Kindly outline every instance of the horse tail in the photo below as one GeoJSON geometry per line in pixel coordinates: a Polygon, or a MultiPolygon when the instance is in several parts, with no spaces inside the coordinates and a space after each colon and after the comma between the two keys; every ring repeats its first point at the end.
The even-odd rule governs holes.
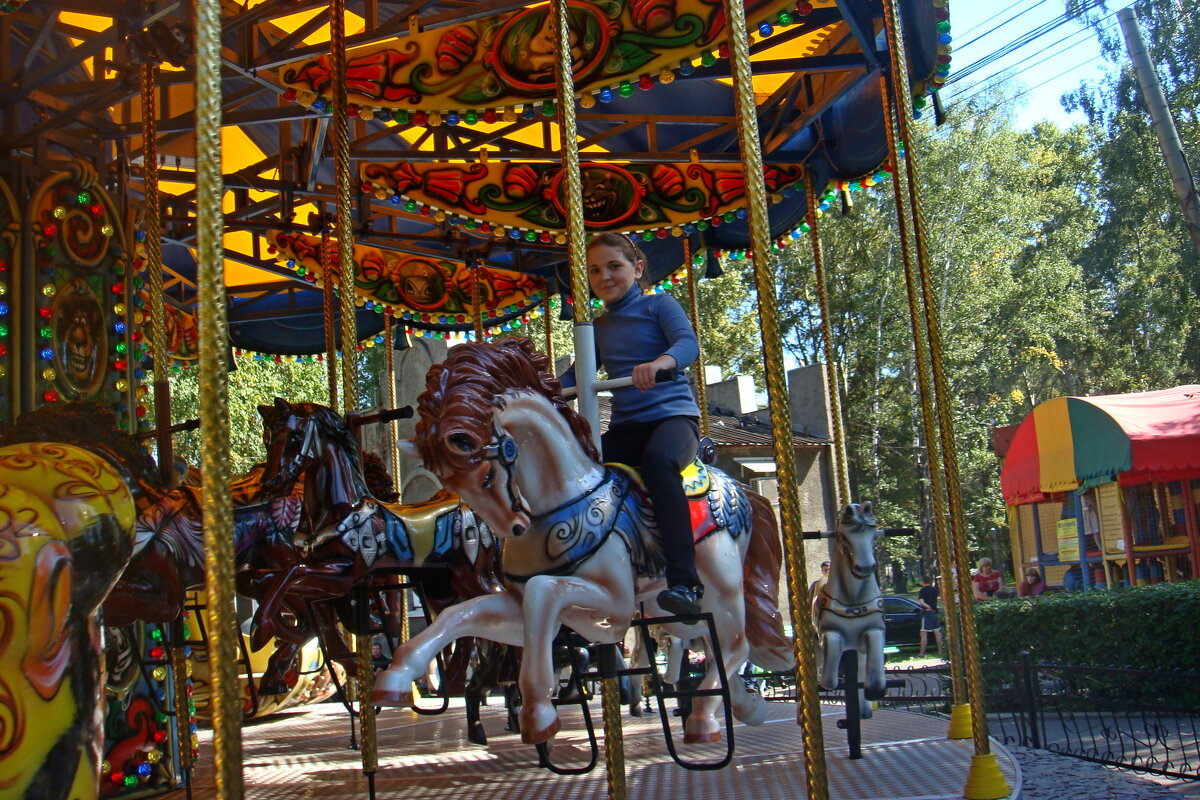
{"type": "Polygon", "coordinates": [[[792,642],[784,633],[782,616],[778,604],[779,578],[783,557],[781,540],[773,508],[766,498],[752,491],[745,491],[751,506],[753,521],[748,548],[743,565],[743,592],[745,604],[745,630],[751,646],[750,659],[756,665],[772,671],[793,669],[795,662],[792,642]]]}

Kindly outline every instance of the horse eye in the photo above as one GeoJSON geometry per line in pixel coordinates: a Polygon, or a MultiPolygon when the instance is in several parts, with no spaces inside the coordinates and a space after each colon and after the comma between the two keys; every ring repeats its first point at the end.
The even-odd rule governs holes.
{"type": "Polygon", "coordinates": [[[488,471],[482,483],[482,488],[486,490],[491,489],[494,483],[495,473],[495,469],[491,467],[488,471]]]}
{"type": "Polygon", "coordinates": [[[477,449],[474,439],[469,435],[461,433],[457,433],[449,436],[449,443],[453,446],[462,451],[468,453],[472,453],[477,449]]]}

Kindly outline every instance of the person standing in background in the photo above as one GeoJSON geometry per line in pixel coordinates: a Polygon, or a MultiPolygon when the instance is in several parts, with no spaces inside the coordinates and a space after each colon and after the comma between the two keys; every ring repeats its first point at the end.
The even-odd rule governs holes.
{"type": "Polygon", "coordinates": [[[927,646],[928,637],[931,632],[935,639],[939,656],[943,653],[941,624],[937,607],[939,595],[939,589],[933,585],[930,577],[926,575],[921,578],[922,586],[918,593],[918,603],[922,610],[922,618],[920,634],[920,648],[918,657],[925,657],[927,646]]]}

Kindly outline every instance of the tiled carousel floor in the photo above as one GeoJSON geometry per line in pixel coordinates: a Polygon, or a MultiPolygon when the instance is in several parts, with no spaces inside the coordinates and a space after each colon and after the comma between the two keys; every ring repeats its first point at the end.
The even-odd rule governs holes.
{"type": "MultiPolygon", "coordinates": [[[[596,770],[584,776],[558,776],[538,767],[534,748],[522,744],[516,735],[504,732],[503,709],[494,701],[483,713],[490,744],[484,748],[466,742],[463,709],[454,707],[441,716],[418,716],[409,710],[385,709],[378,719],[380,766],[376,779],[377,798],[412,800],[480,798],[487,800],[577,799],[606,797],[603,749],[596,770]]],[[[772,704],[769,722],[759,727],[736,726],[734,761],[723,770],[700,772],[684,770],[670,761],[657,712],[637,719],[626,715],[623,722],[629,800],[725,800],[731,798],[758,800],[793,800],[804,797],[803,743],[792,704],[772,704]]],[[[946,741],[944,721],[904,712],[881,711],[863,723],[863,760],[848,760],[845,734],[834,725],[841,708],[825,706],[824,727],[831,798],[838,800],[872,800],[884,798],[934,800],[961,798],[972,749],[970,740],[946,741]]],[[[349,724],[340,705],[326,704],[287,712],[246,726],[243,732],[245,798],[249,800],[367,798],[359,753],[348,748],[349,724]]],[[[563,708],[564,725],[551,754],[560,766],[585,761],[587,742],[579,710],[563,708]]],[[[205,759],[212,732],[201,733],[202,758],[194,778],[193,798],[213,797],[211,763],[205,759]]],[[[1000,748],[997,757],[1011,788],[1019,785],[1016,763],[1000,748]]],[[[714,746],[686,747],[679,750],[694,759],[724,755],[714,746]]],[[[183,800],[183,791],[168,794],[169,800],[183,800]]],[[[600,730],[598,700],[593,705],[600,730]]]]}

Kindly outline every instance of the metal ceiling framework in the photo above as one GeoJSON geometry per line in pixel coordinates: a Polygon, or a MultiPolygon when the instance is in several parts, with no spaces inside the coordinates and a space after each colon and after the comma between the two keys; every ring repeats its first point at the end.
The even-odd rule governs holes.
{"type": "MultiPolygon", "coordinates": [[[[99,10],[92,0],[36,0],[0,18],[0,154],[37,163],[76,156],[94,163],[119,196],[136,199],[142,194],[139,64],[158,60],[160,182],[192,183],[193,119],[189,3],[118,0],[99,10]]],[[[328,113],[281,99],[280,67],[328,52],[326,43],[304,44],[328,22],[326,2],[271,0],[254,5],[223,0],[224,127],[240,131],[263,153],[262,159],[226,172],[226,231],[253,234],[235,244],[226,237],[226,259],[265,272],[264,279],[230,287],[232,323],[272,314],[320,314],[319,291],[269,256],[262,233],[279,228],[315,232],[327,225],[335,202],[328,113]],[[302,220],[297,209],[317,207],[302,220]]],[[[803,164],[830,143],[817,130],[834,103],[882,67],[878,32],[882,10],[876,0],[837,0],[836,4],[811,9],[793,25],[752,46],[756,75],[782,75],[782,83],[758,102],[764,158],[774,163],[803,164]],[[840,21],[837,37],[820,55],[787,58],[769,57],[780,45],[840,21]]],[[[687,102],[661,102],[668,88],[677,99],[685,85],[710,98],[716,80],[729,77],[729,62],[722,58],[667,87],[578,112],[581,153],[615,161],[687,164],[701,152],[706,163],[740,162],[732,103],[696,115],[687,102]]],[[[351,119],[351,158],[356,163],[385,160],[478,160],[482,149],[492,161],[543,160],[556,149],[557,122],[541,115],[484,128],[445,124],[424,128],[376,119],[351,119]]],[[[363,195],[356,210],[356,241],[388,250],[437,258],[481,248],[507,267],[549,277],[564,258],[561,246],[480,236],[363,195]]],[[[346,4],[362,21],[361,31],[346,38],[349,47],[371,44],[520,9],[529,4],[512,0],[431,0],[404,2],[362,0],[346,4]]],[[[162,223],[167,301],[183,309],[195,304],[193,263],[195,185],[175,194],[163,193],[162,223]]]]}

